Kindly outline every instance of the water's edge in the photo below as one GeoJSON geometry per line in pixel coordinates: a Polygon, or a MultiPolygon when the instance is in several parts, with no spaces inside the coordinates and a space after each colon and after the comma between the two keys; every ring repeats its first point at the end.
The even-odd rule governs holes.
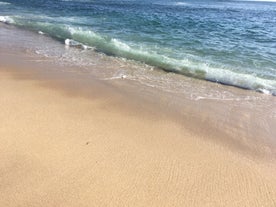
{"type": "Polygon", "coordinates": [[[180,60],[164,56],[164,55],[152,53],[140,49],[136,49],[117,39],[104,37],[90,30],[84,30],[70,26],[44,23],[30,23],[7,16],[0,16],[0,22],[10,25],[16,26],[19,28],[26,29],[42,35],[47,35],[68,46],[69,47],[75,47],[82,50],[92,50],[110,56],[131,60],[138,61],[139,63],[146,64],[155,68],[160,69],[166,72],[171,72],[189,77],[236,87],[243,89],[255,91],[276,96],[276,81],[268,79],[247,73],[242,73],[230,70],[219,68],[215,66],[193,62],[186,60],[180,60]]]}
{"type": "MultiPolygon", "coordinates": [[[[16,53],[19,57],[23,57],[24,61],[32,66],[37,65],[41,68],[46,71],[53,69],[65,74],[80,74],[85,77],[92,77],[124,90],[130,95],[125,98],[135,99],[136,95],[140,101],[149,97],[159,110],[160,115],[164,115],[164,110],[173,109],[176,116],[186,120],[185,125],[187,127],[191,126],[196,132],[199,127],[206,133],[212,134],[219,130],[223,134],[232,137],[232,144],[238,143],[249,150],[253,150],[259,146],[264,146],[263,150],[270,153],[274,153],[275,134],[276,116],[276,107],[275,96],[272,96],[235,88],[177,75],[172,73],[165,73],[159,70],[153,70],[142,65],[112,57],[100,54],[94,51],[85,50],[81,50],[77,48],[67,47],[47,36],[24,30],[12,26],[0,24],[0,40],[1,44],[0,51],[1,64],[12,62],[16,65],[16,53]],[[91,64],[79,65],[80,60],[86,62],[88,56],[91,64]],[[3,57],[10,57],[10,60],[3,57]]],[[[19,67],[22,64],[18,62],[19,67]]]]}

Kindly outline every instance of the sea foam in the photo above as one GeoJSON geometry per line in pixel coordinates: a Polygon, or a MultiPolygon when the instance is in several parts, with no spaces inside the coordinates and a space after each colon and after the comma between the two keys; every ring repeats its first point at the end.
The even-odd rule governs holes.
{"type": "Polygon", "coordinates": [[[0,5],[10,5],[10,3],[6,2],[1,2],[0,0],[0,5]]]}
{"type": "Polygon", "coordinates": [[[7,16],[0,16],[0,22],[6,23],[9,24],[13,24],[14,22],[14,21],[11,17],[7,16]]]}

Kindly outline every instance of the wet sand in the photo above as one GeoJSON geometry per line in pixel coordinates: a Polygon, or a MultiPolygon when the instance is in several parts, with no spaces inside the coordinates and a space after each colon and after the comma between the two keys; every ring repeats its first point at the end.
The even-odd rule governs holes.
{"type": "Polygon", "coordinates": [[[90,88],[89,93],[81,87],[84,83],[77,75],[66,79],[52,74],[43,78],[34,76],[29,70],[2,68],[0,74],[0,122],[0,181],[0,206],[7,206],[113,206],[251,206],[267,206],[271,207],[276,205],[276,175],[275,160],[261,158],[256,151],[255,157],[242,152],[238,142],[229,147],[223,133],[196,133],[175,115],[157,113],[155,106],[148,102],[130,101],[126,104],[127,94],[114,88],[96,83],[90,88]]]}

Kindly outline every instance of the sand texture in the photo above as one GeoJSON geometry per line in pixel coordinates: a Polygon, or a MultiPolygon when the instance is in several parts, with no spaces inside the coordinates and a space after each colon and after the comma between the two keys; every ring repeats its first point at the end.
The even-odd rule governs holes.
{"type": "Polygon", "coordinates": [[[244,156],[240,153],[230,150],[221,143],[217,144],[186,129],[182,123],[150,112],[143,112],[143,108],[139,107],[130,109],[120,108],[120,100],[106,94],[101,96],[93,95],[89,97],[73,95],[57,88],[47,86],[52,82],[27,78],[13,77],[15,75],[1,70],[0,75],[0,207],[70,207],[115,206],[146,207],[203,206],[207,207],[224,206],[246,206],[250,207],[259,206],[271,207],[276,206],[276,171],[274,162],[244,156]]]}

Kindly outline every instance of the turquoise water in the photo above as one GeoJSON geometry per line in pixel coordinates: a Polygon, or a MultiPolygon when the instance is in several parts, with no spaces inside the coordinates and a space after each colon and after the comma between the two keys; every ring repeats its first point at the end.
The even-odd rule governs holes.
{"type": "Polygon", "coordinates": [[[0,21],[11,24],[48,35],[71,46],[78,45],[85,49],[89,48],[108,55],[139,61],[163,70],[202,79],[276,95],[276,2],[252,1],[230,1],[208,0],[202,1],[142,0],[138,1],[132,0],[28,0],[6,0],[0,2],[0,21]]]}

